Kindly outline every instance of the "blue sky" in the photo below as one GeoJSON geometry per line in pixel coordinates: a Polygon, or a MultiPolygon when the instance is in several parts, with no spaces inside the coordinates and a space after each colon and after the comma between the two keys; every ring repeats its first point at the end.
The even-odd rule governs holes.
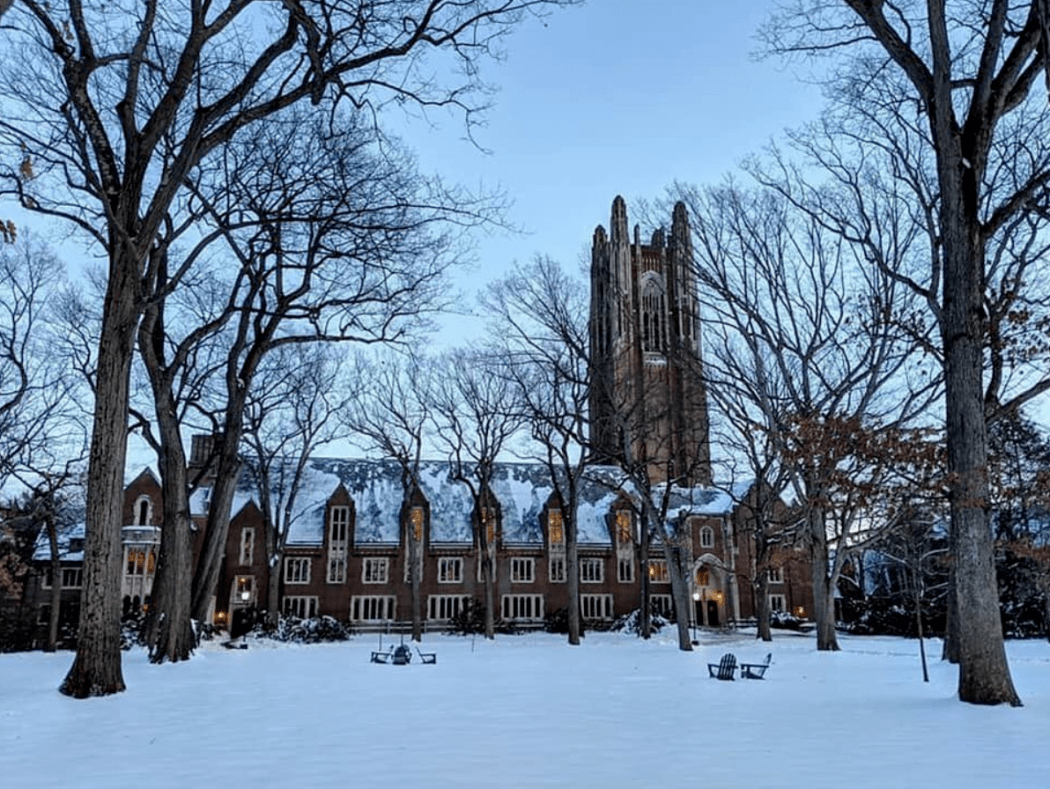
{"type": "Polygon", "coordinates": [[[637,220],[636,200],[657,198],[673,180],[714,183],[784,130],[816,117],[821,107],[820,90],[775,58],[755,62],[756,30],[774,8],[774,0],[591,0],[585,6],[558,11],[541,24],[533,21],[516,31],[507,43],[508,59],[485,67],[484,78],[501,89],[476,139],[491,152],[485,155],[463,139],[463,125],[453,118],[438,119],[438,128],[411,127],[405,136],[419,154],[421,167],[468,185],[500,185],[514,202],[508,220],[527,231],[524,235],[479,236],[479,267],[460,279],[468,289],[498,277],[514,259],[526,260],[538,253],[548,254],[574,270],[597,224],[608,224],[611,202],[618,193],[627,199],[630,224],[637,220]]]}

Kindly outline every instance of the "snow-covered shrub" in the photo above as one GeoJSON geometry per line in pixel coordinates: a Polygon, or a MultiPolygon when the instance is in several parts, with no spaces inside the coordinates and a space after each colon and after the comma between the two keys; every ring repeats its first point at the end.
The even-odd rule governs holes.
{"type": "MultiPolygon", "coordinates": [[[[641,630],[641,613],[639,608],[615,620],[609,629],[615,632],[624,632],[636,635],[640,634],[641,630]]],[[[656,632],[671,623],[660,614],[654,612],[650,616],[651,631],[656,632]]]]}
{"type": "Polygon", "coordinates": [[[292,643],[317,643],[347,641],[350,637],[350,633],[346,626],[330,616],[323,616],[306,619],[301,619],[293,617],[282,617],[276,628],[266,632],[260,624],[253,632],[253,636],[261,638],[271,638],[278,641],[292,643]]]}

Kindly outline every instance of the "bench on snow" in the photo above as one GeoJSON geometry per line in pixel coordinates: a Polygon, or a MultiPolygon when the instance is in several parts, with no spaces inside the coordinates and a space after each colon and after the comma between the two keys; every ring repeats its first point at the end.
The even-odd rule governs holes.
{"type": "Polygon", "coordinates": [[[751,679],[763,679],[765,672],[771,664],[771,653],[768,653],[763,663],[740,663],[741,677],[751,679]]]}
{"type": "Polygon", "coordinates": [[[709,678],[716,678],[720,680],[735,680],[734,675],[737,665],[736,657],[731,653],[725,653],[717,664],[708,663],[709,673],[709,678]]]}

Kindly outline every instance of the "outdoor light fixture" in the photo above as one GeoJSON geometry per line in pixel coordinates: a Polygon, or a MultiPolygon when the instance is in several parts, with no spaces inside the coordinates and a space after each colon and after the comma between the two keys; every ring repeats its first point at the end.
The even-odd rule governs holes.
{"type": "Polygon", "coordinates": [[[247,603],[250,599],[251,593],[246,590],[240,593],[240,595],[242,602],[247,603]]]}
{"type": "Polygon", "coordinates": [[[693,634],[693,644],[698,645],[697,631],[699,612],[696,605],[701,599],[701,594],[699,590],[695,590],[692,595],[694,601],[693,634]]]}

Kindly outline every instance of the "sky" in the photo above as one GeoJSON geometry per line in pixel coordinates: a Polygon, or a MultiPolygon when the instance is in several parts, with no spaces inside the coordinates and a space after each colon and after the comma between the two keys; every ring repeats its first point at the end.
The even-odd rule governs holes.
{"type": "Polygon", "coordinates": [[[813,636],[776,631],[771,645],[756,641],[753,632],[727,633],[701,630],[695,652],[678,651],[673,633],[662,631],[648,642],[626,634],[590,632],[577,648],[552,633],[497,637],[495,641],[427,633],[420,650],[437,654],[437,664],[397,666],[369,663],[369,654],[397,637],[362,634],[345,643],[297,646],[252,639],[248,650],[227,650],[210,641],[187,663],[152,666],[139,648],[123,654],[124,694],[77,702],[56,691],[73,658],[71,652],[0,654],[0,781],[20,789],[119,789],[250,786],[469,789],[487,785],[504,789],[644,789],[648,787],[717,787],[721,789],[875,789],[913,787],[1045,789],[1050,769],[1046,733],[1050,728],[1050,648],[1045,640],[1009,641],[1010,669],[1025,707],[970,706],[955,699],[958,668],[939,660],[940,641],[926,641],[931,682],[923,683],[917,640],[841,635],[841,652],[816,652],[813,636]],[[711,680],[707,666],[729,651],[741,662],[758,663],[771,651],[772,663],[763,680],[711,680]]]}
{"type": "Polygon", "coordinates": [[[468,289],[499,277],[516,260],[527,261],[537,254],[549,255],[575,271],[598,223],[608,226],[612,200],[618,194],[626,198],[632,228],[639,215],[631,210],[639,200],[659,198],[672,182],[717,183],[749,154],[756,153],[784,130],[818,117],[822,95],[801,67],[773,58],[757,61],[756,30],[774,9],[774,0],[748,0],[732,3],[721,0],[591,0],[585,6],[558,10],[543,22],[527,22],[508,39],[506,61],[486,65],[482,77],[500,88],[477,139],[487,154],[463,139],[463,125],[453,118],[437,118],[436,128],[420,123],[409,127],[404,136],[419,154],[420,165],[466,185],[500,186],[513,201],[508,218],[523,234],[477,235],[478,265],[460,280],[468,289]]]}

